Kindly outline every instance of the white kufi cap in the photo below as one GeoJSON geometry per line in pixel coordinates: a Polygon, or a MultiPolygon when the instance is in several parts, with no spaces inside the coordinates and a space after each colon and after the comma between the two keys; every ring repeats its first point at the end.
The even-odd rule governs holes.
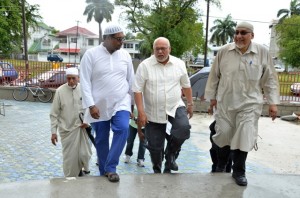
{"type": "Polygon", "coordinates": [[[237,24],[236,28],[246,28],[252,31],[252,33],[254,29],[252,24],[251,24],[247,22],[241,22],[237,24]]]}
{"type": "Polygon", "coordinates": [[[77,68],[73,68],[72,66],[72,68],[68,68],[66,71],[66,75],[77,75],[78,77],[79,73],[77,68]]]}
{"type": "Polygon", "coordinates": [[[115,24],[109,24],[104,30],[103,36],[104,35],[110,35],[118,33],[123,32],[123,30],[119,25],[115,24]]]}

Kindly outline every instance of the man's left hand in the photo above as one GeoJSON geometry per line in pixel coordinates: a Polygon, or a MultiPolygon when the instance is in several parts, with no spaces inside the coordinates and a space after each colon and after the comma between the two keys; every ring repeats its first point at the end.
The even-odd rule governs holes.
{"type": "Polygon", "coordinates": [[[193,116],[193,106],[192,105],[188,105],[187,108],[187,112],[189,116],[189,118],[190,120],[193,116]]]}
{"type": "Polygon", "coordinates": [[[278,110],[276,105],[272,104],[273,105],[269,105],[269,116],[273,119],[271,120],[275,120],[276,119],[278,110]]]}

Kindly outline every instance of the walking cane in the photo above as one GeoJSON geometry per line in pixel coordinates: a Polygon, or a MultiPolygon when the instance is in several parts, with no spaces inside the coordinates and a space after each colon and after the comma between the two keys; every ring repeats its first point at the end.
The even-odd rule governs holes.
{"type": "MultiPolygon", "coordinates": [[[[89,127],[85,128],[85,130],[89,138],[95,147],[95,141],[94,137],[91,132],[92,131],[92,127],[91,126],[87,126],[89,127]]],[[[80,113],[79,116],[80,119],[83,124],[83,118],[82,118],[84,114],[82,113],[80,113]]]]}

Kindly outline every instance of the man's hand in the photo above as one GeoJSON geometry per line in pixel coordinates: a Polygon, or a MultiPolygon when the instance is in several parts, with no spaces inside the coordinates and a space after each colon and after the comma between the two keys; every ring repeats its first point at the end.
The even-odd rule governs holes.
{"type": "Polygon", "coordinates": [[[189,116],[189,118],[190,120],[193,116],[193,105],[187,105],[187,112],[189,116]]]}
{"type": "Polygon", "coordinates": [[[90,126],[86,123],[82,123],[80,126],[80,128],[86,128],[90,126]]]}
{"type": "Polygon", "coordinates": [[[57,134],[52,134],[51,139],[52,144],[56,146],[56,144],[58,140],[57,138],[57,134]]]}
{"type": "Polygon", "coordinates": [[[141,127],[144,127],[147,123],[148,122],[147,117],[145,113],[146,112],[138,112],[137,124],[141,127]]]}
{"type": "Polygon", "coordinates": [[[99,109],[95,106],[92,107],[88,110],[90,110],[90,114],[92,118],[97,119],[101,118],[100,117],[100,113],[99,109]]]}
{"type": "Polygon", "coordinates": [[[275,120],[277,116],[277,112],[278,112],[277,106],[272,104],[273,105],[269,105],[269,116],[273,119],[271,120],[275,120]]]}
{"type": "Polygon", "coordinates": [[[211,114],[211,116],[214,112],[214,106],[216,109],[217,105],[217,100],[213,99],[210,101],[210,105],[208,109],[208,114],[211,114]]]}

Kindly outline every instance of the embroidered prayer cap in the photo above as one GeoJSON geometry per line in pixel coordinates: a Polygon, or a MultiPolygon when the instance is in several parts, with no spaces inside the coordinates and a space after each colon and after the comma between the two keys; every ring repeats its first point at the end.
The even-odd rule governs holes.
{"type": "Polygon", "coordinates": [[[67,68],[66,73],[66,75],[77,75],[78,77],[79,73],[77,68],[72,68],[74,67],[70,68],[67,68]]]}
{"type": "Polygon", "coordinates": [[[246,28],[252,31],[252,33],[254,29],[253,25],[247,22],[241,22],[237,24],[236,29],[239,28],[246,28]]]}
{"type": "Polygon", "coordinates": [[[110,35],[118,33],[123,32],[123,29],[121,28],[122,27],[116,24],[110,23],[104,30],[103,36],[104,35],[110,35]]]}

